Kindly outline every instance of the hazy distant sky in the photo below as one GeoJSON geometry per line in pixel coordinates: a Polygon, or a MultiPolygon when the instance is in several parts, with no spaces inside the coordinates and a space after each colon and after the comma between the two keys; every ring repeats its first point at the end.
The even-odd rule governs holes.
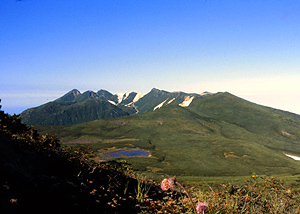
{"type": "Polygon", "coordinates": [[[226,91],[243,98],[256,103],[300,114],[300,0],[294,0],[183,0],[56,0],[0,0],[0,95],[2,110],[10,114],[19,113],[27,108],[37,106],[53,100],[75,88],[81,91],[106,89],[112,93],[127,92],[148,92],[154,87],[162,90],[201,93],[205,91],[215,92],[226,91]]]}

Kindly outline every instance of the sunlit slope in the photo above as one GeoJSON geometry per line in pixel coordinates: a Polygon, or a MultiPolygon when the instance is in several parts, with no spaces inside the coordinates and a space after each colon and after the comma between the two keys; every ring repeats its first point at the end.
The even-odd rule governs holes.
{"type": "Polygon", "coordinates": [[[152,171],[158,174],[206,176],[248,175],[254,173],[271,175],[300,172],[300,162],[294,160],[285,156],[282,152],[300,154],[299,128],[299,116],[260,106],[241,99],[227,93],[219,93],[194,102],[188,107],[181,107],[177,105],[169,105],[152,112],[134,116],[112,119],[100,120],[71,126],[57,127],[40,127],[41,132],[47,132],[61,138],[62,142],[78,140],[90,140],[92,148],[96,149],[131,147],[138,147],[150,151],[152,158],[128,158],[135,168],[144,171],[152,171]]]}
{"type": "Polygon", "coordinates": [[[267,107],[255,104],[235,96],[229,93],[218,93],[204,99],[197,100],[189,106],[190,110],[200,115],[204,115],[210,118],[223,122],[222,135],[231,139],[241,139],[254,141],[269,147],[284,151],[294,152],[300,155],[300,116],[295,114],[267,107]],[[230,124],[236,126],[234,129],[233,126],[227,127],[226,124],[230,124]]]}

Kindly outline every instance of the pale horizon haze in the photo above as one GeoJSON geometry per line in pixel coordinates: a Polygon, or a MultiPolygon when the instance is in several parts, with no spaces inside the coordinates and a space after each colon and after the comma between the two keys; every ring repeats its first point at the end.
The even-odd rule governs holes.
{"type": "Polygon", "coordinates": [[[103,89],[112,93],[129,92],[147,93],[153,88],[169,91],[181,91],[189,93],[200,93],[207,91],[214,93],[226,91],[249,101],[262,105],[295,113],[300,115],[300,0],[273,1],[251,0],[247,1],[233,0],[145,0],[141,1],[119,0],[104,1],[100,0],[82,0],[68,1],[0,0],[0,95],[2,110],[9,114],[20,113],[28,108],[35,107],[54,100],[73,89],[77,89],[82,92],[89,90],[97,91],[103,89]]]}

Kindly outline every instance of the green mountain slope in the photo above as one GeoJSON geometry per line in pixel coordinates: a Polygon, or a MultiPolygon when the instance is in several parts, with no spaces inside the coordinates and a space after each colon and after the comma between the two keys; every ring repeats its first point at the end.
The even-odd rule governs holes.
{"type": "MultiPolygon", "coordinates": [[[[279,149],[293,151],[293,144],[298,145],[300,134],[300,116],[295,114],[271,108],[255,104],[237,97],[229,93],[219,93],[205,99],[194,101],[189,107],[190,110],[214,119],[223,121],[234,125],[252,135],[265,138],[264,141],[266,146],[279,149]],[[289,142],[289,144],[283,144],[281,141],[289,142]],[[272,136],[269,141],[265,140],[272,136]]],[[[228,138],[239,139],[246,139],[247,135],[243,132],[239,132],[228,129],[224,133],[228,138]]]]}
{"type": "Polygon", "coordinates": [[[114,118],[124,116],[129,114],[116,106],[111,104],[107,101],[92,99],[86,99],[80,102],[76,101],[57,101],[48,103],[43,105],[36,108],[29,109],[21,113],[22,121],[23,123],[33,125],[37,125],[39,124],[52,126],[69,125],[91,121],[101,118],[114,118]]]}
{"type": "Polygon", "coordinates": [[[38,127],[43,134],[47,132],[58,137],[64,142],[74,143],[89,142],[91,147],[96,151],[104,152],[110,148],[140,148],[150,151],[151,158],[131,157],[127,158],[135,168],[147,174],[153,172],[157,175],[164,174],[183,176],[234,176],[249,175],[253,173],[272,175],[281,174],[300,173],[300,163],[284,155],[286,153],[300,155],[300,116],[251,103],[228,93],[220,93],[194,100],[189,107],[183,107],[173,104],[168,105],[154,111],[134,116],[111,119],[101,120],[65,127],[38,127]]]}

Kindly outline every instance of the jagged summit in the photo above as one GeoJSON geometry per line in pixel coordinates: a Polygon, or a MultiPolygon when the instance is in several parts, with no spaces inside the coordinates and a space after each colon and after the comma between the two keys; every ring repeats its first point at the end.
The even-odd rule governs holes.
{"type": "Polygon", "coordinates": [[[158,92],[162,90],[156,88],[152,88],[150,92],[158,92]]]}
{"type": "Polygon", "coordinates": [[[72,101],[76,99],[79,95],[81,95],[80,91],[76,89],[74,89],[70,91],[64,95],[60,98],[57,99],[57,101],[72,101]]]}
{"type": "Polygon", "coordinates": [[[47,103],[38,107],[26,110],[21,114],[23,122],[29,125],[70,125],[103,118],[111,118],[144,113],[157,110],[164,106],[173,105],[177,105],[183,107],[187,107],[196,100],[212,94],[210,93],[192,94],[181,92],[170,92],[156,88],[152,88],[150,92],[146,93],[140,93],[134,92],[113,94],[108,91],[101,89],[96,92],[89,90],[82,93],[76,89],[71,90],[61,97],[52,102],[47,103]]]}

